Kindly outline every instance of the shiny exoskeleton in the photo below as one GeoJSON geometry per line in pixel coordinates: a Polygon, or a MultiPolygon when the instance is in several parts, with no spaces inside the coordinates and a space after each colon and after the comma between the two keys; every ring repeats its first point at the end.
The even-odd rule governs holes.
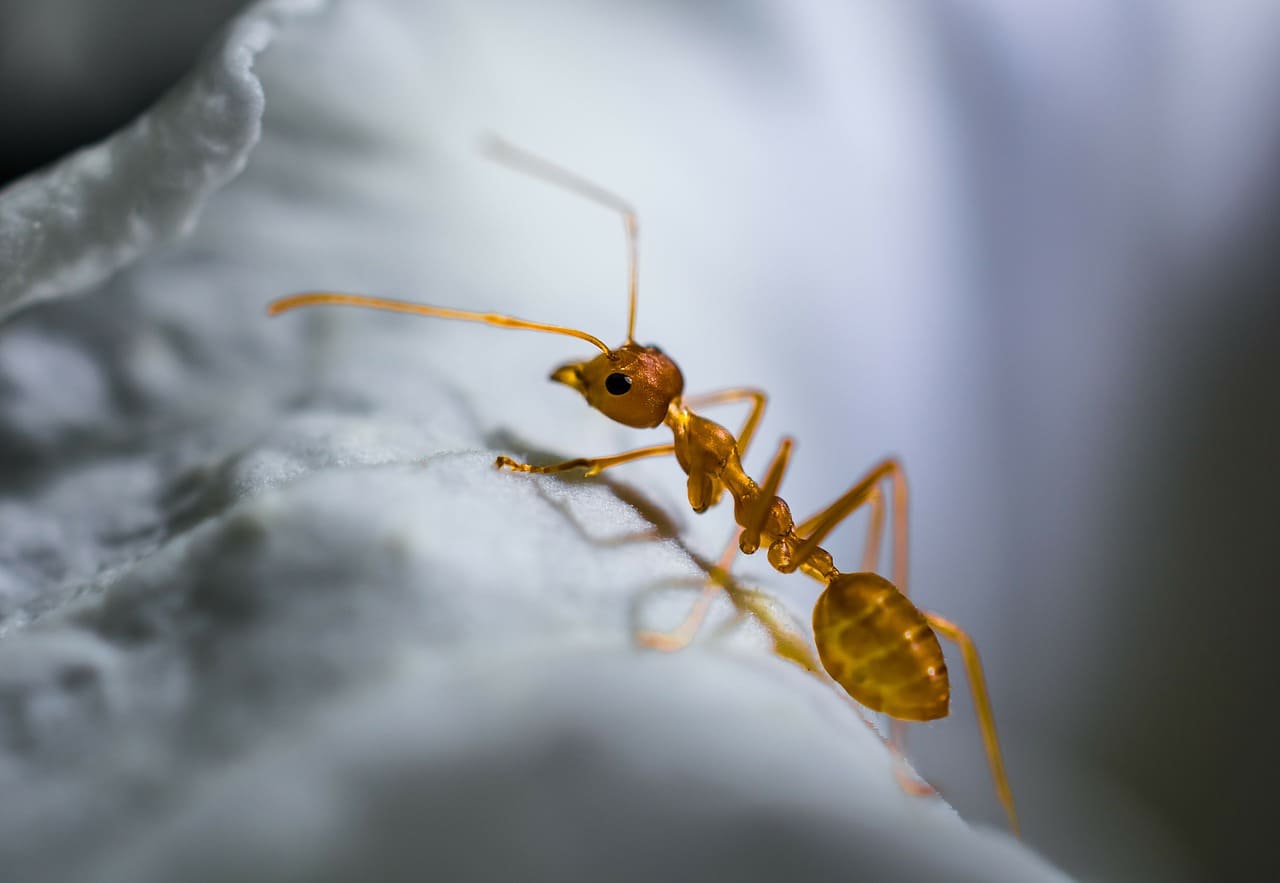
{"type": "MultiPolygon", "coordinates": [[[[996,789],[1016,832],[1017,822],[995,732],[994,720],[976,647],[966,633],[945,619],[918,609],[906,596],[906,481],[898,461],[886,459],[815,516],[797,524],[778,490],[792,450],[792,440],[784,437],[762,482],[756,483],[743,468],[742,459],[762,415],[766,397],[758,390],[741,387],[686,399],[683,378],[677,364],[657,347],[640,345],[634,339],[637,297],[637,224],[635,212],[622,199],[546,161],[499,142],[492,151],[502,161],[621,212],[629,246],[630,298],[626,341],[613,349],[585,331],[504,316],[352,294],[313,292],[282,298],[269,306],[272,315],[306,305],[348,305],[565,335],[590,343],[601,352],[589,360],[568,363],[553,371],[551,379],[577,390],[591,407],[629,428],[669,428],[673,441],[604,457],[579,458],[549,465],[532,465],[501,455],[495,462],[500,469],[545,474],[581,469],[590,474],[641,458],[673,455],[687,476],[688,499],[694,511],[705,512],[727,493],[733,500],[734,520],[741,530],[719,566],[726,571],[736,551],[751,554],[763,548],[771,566],[784,573],[801,571],[824,585],[813,611],[813,636],[822,669],[857,702],[901,721],[929,721],[948,715],[951,688],[938,634],[960,644],[996,789]],[[872,510],[861,570],[842,572],[821,543],[839,523],[865,504],[872,510]],[[894,583],[875,572],[883,521],[884,485],[890,486],[894,521],[892,538],[894,583]],[[695,412],[695,407],[750,400],[751,411],[737,434],[695,412]]],[[[668,634],[643,635],[644,643],[672,650],[692,639],[721,580],[711,580],[702,600],[680,628],[668,634]]],[[[766,622],[780,652],[789,657],[777,624],[766,622]]]]}
{"type": "MultiPolygon", "coordinates": [[[[737,545],[747,555],[764,546],[771,566],[784,573],[800,570],[827,585],[814,610],[815,639],[824,668],[849,694],[867,707],[902,720],[928,721],[948,714],[949,684],[941,647],[925,616],[887,580],[873,573],[843,573],[836,568],[831,554],[820,546],[821,534],[799,534],[787,503],[775,493],[792,444],[784,439],[763,489],[743,470],[737,438],[726,428],[695,413],[682,397],[683,377],[675,362],[655,347],[644,347],[629,341],[590,360],[561,366],[551,377],[579,391],[590,405],[615,421],[637,428],[652,428],[664,424],[674,433],[670,452],[688,476],[688,499],[695,512],[704,512],[727,492],[733,497],[735,522],[742,528],[737,545]]],[[[522,471],[561,471],[560,467],[534,467],[501,458],[498,465],[522,471]]],[[[572,468],[592,468],[592,464],[572,461],[572,468]]],[[[644,457],[669,452],[643,449],[644,457]]]]}

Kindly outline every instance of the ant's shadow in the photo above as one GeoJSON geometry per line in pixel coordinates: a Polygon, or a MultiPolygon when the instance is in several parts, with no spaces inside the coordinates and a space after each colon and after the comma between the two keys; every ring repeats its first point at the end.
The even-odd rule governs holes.
{"type": "MultiPolygon", "coordinates": [[[[615,545],[646,540],[669,540],[675,542],[693,557],[693,552],[685,547],[680,535],[682,525],[669,512],[633,485],[618,480],[604,473],[588,477],[582,469],[556,474],[554,478],[569,484],[603,485],[617,498],[633,508],[651,525],[650,529],[638,533],[603,539],[590,534],[563,503],[545,494],[541,484],[536,485],[540,494],[558,510],[581,536],[596,545],[615,545]]],[[[519,451],[535,462],[554,463],[569,459],[555,452],[538,448],[508,429],[501,429],[486,434],[483,439],[486,445],[497,450],[519,451]]]]}
{"type": "MultiPolygon", "coordinates": [[[[643,624],[645,606],[657,596],[674,588],[700,590],[710,582],[719,583],[731,597],[763,596],[759,590],[744,586],[710,560],[690,547],[681,535],[681,525],[665,508],[634,486],[602,473],[587,478],[581,470],[556,475],[553,479],[572,484],[603,485],[618,499],[630,506],[650,525],[645,530],[602,538],[584,525],[566,501],[547,492],[542,482],[534,482],[535,490],[579,538],[598,549],[643,542],[669,542],[690,559],[703,575],[690,577],[661,579],[642,586],[630,605],[629,620],[634,633],[645,631],[643,624]]],[[[498,450],[523,452],[531,461],[539,463],[561,462],[567,458],[557,452],[540,449],[506,428],[484,434],[484,443],[489,447],[498,450]]],[[[731,627],[742,619],[742,610],[724,625],[731,627]]]]}

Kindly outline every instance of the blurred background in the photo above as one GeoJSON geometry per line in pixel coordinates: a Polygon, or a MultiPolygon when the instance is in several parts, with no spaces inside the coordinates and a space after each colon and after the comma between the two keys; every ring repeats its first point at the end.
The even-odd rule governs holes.
{"type": "MultiPolygon", "coordinates": [[[[1046,3],[976,0],[948,4],[614,3],[563,1],[531,11],[511,2],[390,4],[377,26],[345,29],[343,64],[388,40],[418,41],[432,87],[405,128],[442,128],[460,146],[493,129],[619,189],[640,206],[644,244],[639,334],[675,354],[694,389],[752,383],[774,396],[751,462],[758,473],[782,432],[800,442],[783,494],[806,516],[889,452],[903,456],[913,485],[913,592],[922,604],[968,627],[981,646],[1027,840],[1068,871],[1095,880],[1264,879],[1266,798],[1274,791],[1275,687],[1269,652],[1277,573],[1272,547],[1280,482],[1280,259],[1274,247],[1280,215],[1280,3],[1046,3]]],[[[147,0],[0,0],[0,185],[125,125],[189,68],[212,33],[244,4],[147,0]]],[[[613,222],[547,194],[545,214],[515,220],[560,243],[506,257],[534,288],[556,287],[566,265],[601,282],[593,301],[531,318],[621,331],[621,248],[613,222]]],[[[965,688],[959,687],[954,719],[912,732],[912,758],[966,818],[1000,826],[965,688]]],[[[454,272],[484,289],[492,269],[463,226],[429,247],[452,250],[454,272]]],[[[315,68],[311,103],[342,92],[344,72],[315,68]]],[[[742,568],[780,594],[789,589],[750,560],[742,568]]],[[[346,162],[376,164],[377,150],[355,143],[346,162]]],[[[726,527],[685,521],[714,547],[726,527]]],[[[857,522],[836,542],[856,546],[857,522]]],[[[680,486],[649,465],[642,475],[680,486]]],[[[400,70],[370,59],[379,76],[400,70]]]]}

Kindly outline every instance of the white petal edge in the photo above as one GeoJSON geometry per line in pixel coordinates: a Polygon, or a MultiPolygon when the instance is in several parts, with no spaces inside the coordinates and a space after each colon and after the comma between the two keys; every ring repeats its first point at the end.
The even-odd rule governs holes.
{"type": "Polygon", "coordinates": [[[260,135],[265,100],[263,88],[253,69],[256,59],[291,21],[327,6],[327,0],[264,0],[233,20],[205,54],[198,66],[151,109],[115,134],[11,185],[0,193],[0,321],[33,304],[81,292],[97,284],[159,244],[191,231],[208,197],[239,175],[260,135]]]}

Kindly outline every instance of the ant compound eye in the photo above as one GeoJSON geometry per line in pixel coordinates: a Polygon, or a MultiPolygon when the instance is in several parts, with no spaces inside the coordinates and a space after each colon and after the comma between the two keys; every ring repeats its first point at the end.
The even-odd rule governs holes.
{"type": "Polygon", "coordinates": [[[632,386],[632,380],[629,376],[616,372],[607,376],[605,380],[605,388],[611,395],[620,396],[629,392],[632,386]]]}

